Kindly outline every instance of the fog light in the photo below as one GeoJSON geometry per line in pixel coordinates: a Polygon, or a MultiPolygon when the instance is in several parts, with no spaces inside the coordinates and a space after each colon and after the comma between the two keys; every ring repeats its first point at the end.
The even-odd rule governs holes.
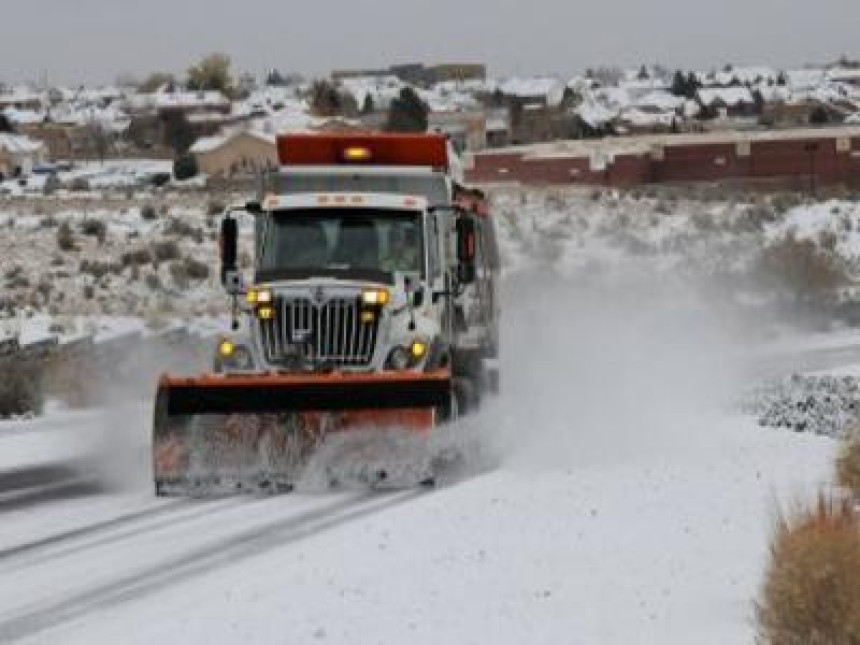
{"type": "Polygon", "coordinates": [[[376,318],[376,314],[372,311],[362,311],[360,317],[361,323],[366,324],[372,324],[376,318]]]}
{"type": "Polygon", "coordinates": [[[235,345],[230,341],[225,339],[220,342],[218,348],[219,355],[225,358],[232,356],[235,350],[235,345]]]}
{"type": "Polygon", "coordinates": [[[410,349],[412,357],[417,361],[421,359],[426,355],[427,351],[427,345],[420,341],[414,341],[412,344],[410,349]]]}

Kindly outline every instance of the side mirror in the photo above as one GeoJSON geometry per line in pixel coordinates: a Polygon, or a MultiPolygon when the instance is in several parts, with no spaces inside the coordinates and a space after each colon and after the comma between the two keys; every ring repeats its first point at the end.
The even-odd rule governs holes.
{"type": "Polygon", "coordinates": [[[458,264],[458,278],[461,284],[470,284],[474,282],[476,275],[477,233],[476,221],[473,217],[464,215],[458,218],[456,222],[457,244],[458,264]]]}
{"type": "Polygon", "coordinates": [[[222,220],[220,239],[221,265],[221,281],[224,286],[228,286],[228,276],[236,274],[237,270],[238,225],[236,219],[229,216],[222,220]]]}

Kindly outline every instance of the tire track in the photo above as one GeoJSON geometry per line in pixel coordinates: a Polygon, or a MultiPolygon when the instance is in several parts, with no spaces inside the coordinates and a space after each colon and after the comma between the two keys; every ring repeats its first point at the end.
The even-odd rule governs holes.
{"type": "Polygon", "coordinates": [[[271,550],[287,546],[336,528],[409,502],[429,492],[422,490],[394,493],[359,493],[349,498],[273,522],[209,544],[202,548],[176,556],[146,570],[56,601],[44,604],[0,623],[0,642],[13,641],[55,628],[88,614],[141,598],[168,587],[226,566],[231,566],[271,550]]]}

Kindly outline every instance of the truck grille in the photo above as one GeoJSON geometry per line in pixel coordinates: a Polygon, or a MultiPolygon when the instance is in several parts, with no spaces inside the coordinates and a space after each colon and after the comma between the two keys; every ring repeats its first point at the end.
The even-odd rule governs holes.
{"type": "Polygon", "coordinates": [[[275,315],[272,320],[260,321],[261,340],[265,358],[269,364],[291,367],[323,367],[365,366],[371,363],[376,345],[378,326],[378,315],[370,322],[362,322],[360,318],[360,303],[357,297],[347,297],[333,298],[321,303],[315,303],[310,298],[278,296],[275,300],[275,315]]]}

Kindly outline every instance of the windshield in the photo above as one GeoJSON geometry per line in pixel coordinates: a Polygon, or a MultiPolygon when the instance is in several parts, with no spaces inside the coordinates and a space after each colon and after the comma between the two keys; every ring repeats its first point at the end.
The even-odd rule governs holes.
{"type": "Polygon", "coordinates": [[[261,251],[260,274],[276,279],[327,276],[363,278],[384,275],[389,276],[395,272],[423,274],[423,244],[419,211],[360,208],[338,209],[315,208],[274,212],[271,218],[261,251]]]}

